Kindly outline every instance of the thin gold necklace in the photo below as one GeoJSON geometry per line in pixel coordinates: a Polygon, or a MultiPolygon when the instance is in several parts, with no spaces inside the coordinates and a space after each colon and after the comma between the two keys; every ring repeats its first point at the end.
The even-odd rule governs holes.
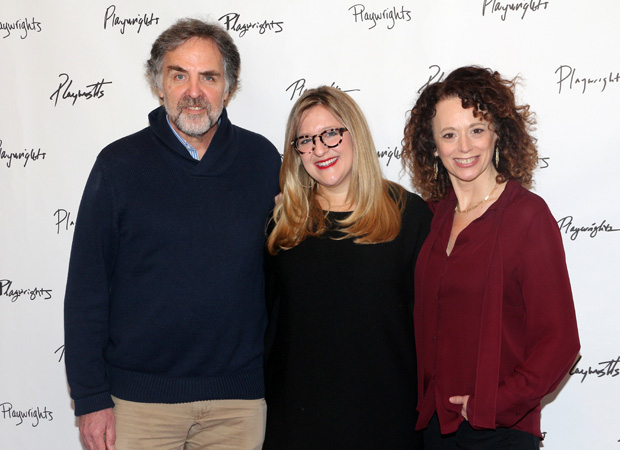
{"type": "Polygon", "coordinates": [[[481,205],[491,197],[491,196],[495,191],[499,185],[496,183],[494,187],[490,193],[479,202],[477,203],[473,206],[465,210],[460,210],[458,206],[458,201],[456,206],[455,207],[455,212],[462,213],[467,213],[475,209],[481,205]]]}

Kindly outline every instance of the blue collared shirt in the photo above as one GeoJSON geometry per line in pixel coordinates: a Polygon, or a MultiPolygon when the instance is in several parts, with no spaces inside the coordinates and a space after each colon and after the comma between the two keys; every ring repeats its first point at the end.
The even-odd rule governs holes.
{"type": "MultiPolygon", "coordinates": [[[[197,150],[191,145],[182,137],[181,137],[175,129],[170,123],[168,115],[166,115],[166,119],[169,126],[172,131],[177,138],[183,145],[188,151],[190,155],[193,159],[198,160],[200,159],[198,155],[197,150]]],[[[219,124],[219,119],[218,122],[219,124]]]]}

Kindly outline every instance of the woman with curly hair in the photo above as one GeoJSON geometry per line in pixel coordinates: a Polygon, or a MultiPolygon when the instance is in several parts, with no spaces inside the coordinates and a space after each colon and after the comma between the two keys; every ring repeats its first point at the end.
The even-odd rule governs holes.
{"type": "Polygon", "coordinates": [[[505,80],[497,72],[477,67],[462,67],[452,72],[442,81],[429,85],[421,94],[410,114],[405,130],[403,160],[412,175],[413,184],[435,211],[430,233],[419,255],[415,273],[415,306],[414,317],[418,363],[418,430],[424,429],[425,449],[538,449],[542,436],[540,427],[541,399],[555,389],[569,370],[580,350],[572,295],[559,228],[544,200],[528,190],[537,161],[536,139],[530,134],[535,121],[528,105],[516,106],[514,90],[516,80],[505,80]]]}
{"type": "Polygon", "coordinates": [[[414,293],[413,274],[416,258],[429,227],[432,214],[422,199],[383,177],[369,128],[362,112],[350,96],[335,88],[321,87],[306,92],[298,99],[289,116],[280,181],[282,197],[275,208],[268,238],[267,283],[273,290],[266,356],[266,395],[268,414],[264,449],[331,450],[421,449],[421,435],[414,430],[416,419],[416,363],[412,314],[414,293]]]}

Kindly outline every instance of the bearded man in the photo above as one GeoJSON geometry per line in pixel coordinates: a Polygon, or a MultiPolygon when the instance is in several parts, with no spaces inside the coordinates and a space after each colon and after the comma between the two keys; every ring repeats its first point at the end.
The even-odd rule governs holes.
{"type": "Polygon", "coordinates": [[[108,145],[98,156],[85,187],[75,228],[65,299],[65,352],[67,375],[83,442],[89,450],[111,449],[200,448],[261,449],[266,413],[263,377],[263,339],[266,323],[262,261],[265,224],[278,188],[280,157],[274,146],[264,137],[231,124],[225,106],[238,86],[240,56],[232,39],[221,26],[193,19],[181,19],[157,38],[146,66],[151,87],[164,104],[149,114],[149,127],[108,145]]]}

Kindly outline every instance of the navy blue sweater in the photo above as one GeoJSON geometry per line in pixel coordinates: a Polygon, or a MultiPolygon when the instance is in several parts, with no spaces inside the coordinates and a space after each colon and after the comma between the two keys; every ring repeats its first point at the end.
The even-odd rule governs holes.
{"type": "Polygon", "coordinates": [[[279,155],[273,145],[264,137],[232,125],[224,110],[217,132],[201,161],[193,160],[169,128],[164,109],[160,107],[149,114],[150,127],[113,143],[100,153],[89,177],[79,209],[71,254],[65,301],[65,352],[67,375],[77,416],[113,406],[111,395],[127,400],[150,403],[175,403],[215,399],[254,399],[264,397],[262,357],[266,319],[262,262],[266,219],[278,191],[279,155]]]}

